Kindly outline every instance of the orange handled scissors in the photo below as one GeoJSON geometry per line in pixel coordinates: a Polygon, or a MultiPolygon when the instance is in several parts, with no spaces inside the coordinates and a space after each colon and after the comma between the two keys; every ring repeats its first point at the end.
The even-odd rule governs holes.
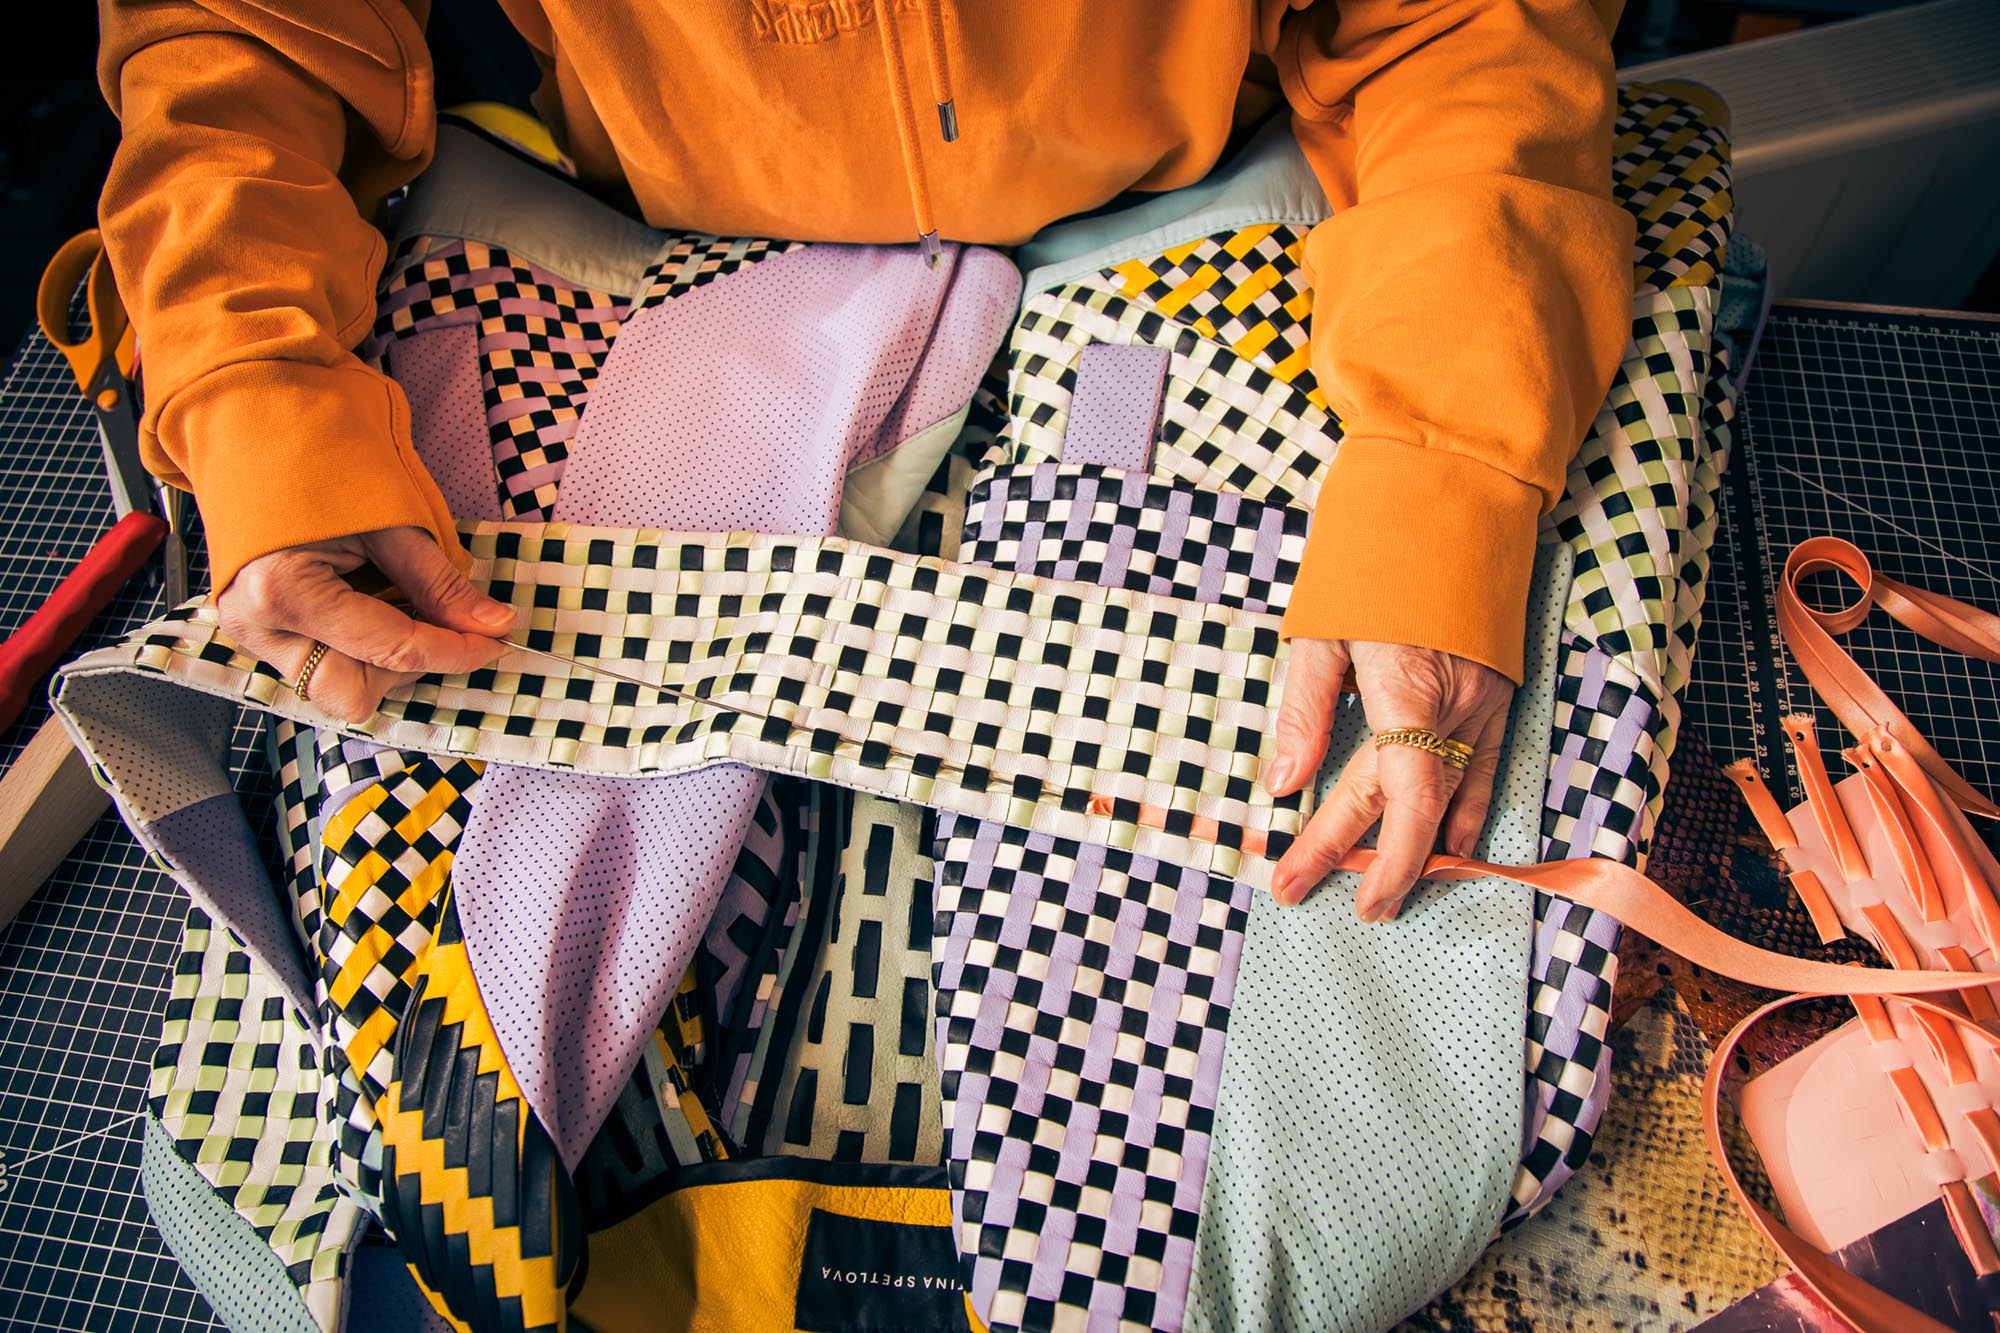
{"type": "Polygon", "coordinates": [[[75,236],[60,249],[47,266],[38,288],[37,315],[44,336],[64,355],[94,415],[117,516],[139,513],[163,517],[167,524],[164,558],[167,605],[176,607],[187,599],[185,546],[180,533],[178,494],[169,486],[158,493],[140,458],[132,376],[136,360],[136,336],[115,284],[98,231],[90,230],[75,236]],[[70,337],[69,306],[79,283],[84,285],[89,330],[80,341],[70,337]]]}

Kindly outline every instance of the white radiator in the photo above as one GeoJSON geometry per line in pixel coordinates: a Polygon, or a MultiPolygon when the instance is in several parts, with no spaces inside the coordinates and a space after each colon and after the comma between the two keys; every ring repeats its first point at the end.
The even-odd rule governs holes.
{"type": "Polygon", "coordinates": [[[1957,307],[2000,249],[2000,0],[1936,0],[1930,3],[1753,42],[1622,69],[1621,80],[1689,79],[1715,89],[1730,106],[1739,230],[1768,248],[1778,295],[1937,308],[1957,307]]]}

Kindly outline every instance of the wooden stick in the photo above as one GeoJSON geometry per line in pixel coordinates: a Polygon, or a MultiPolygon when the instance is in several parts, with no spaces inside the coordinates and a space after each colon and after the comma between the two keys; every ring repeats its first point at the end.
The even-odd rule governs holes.
{"type": "Polygon", "coordinates": [[[109,806],[109,795],[96,784],[82,755],[76,750],[59,722],[53,717],[46,721],[0,781],[0,927],[11,921],[109,806]]]}

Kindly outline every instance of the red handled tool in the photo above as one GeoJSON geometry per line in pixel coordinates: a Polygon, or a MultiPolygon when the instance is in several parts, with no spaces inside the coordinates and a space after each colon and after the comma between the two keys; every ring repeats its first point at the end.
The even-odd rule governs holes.
{"type": "Polygon", "coordinates": [[[94,545],[43,604],[0,647],[0,727],[10,726],[25,710],[39,685],[60,661],[86,626],[109,604],[132,575],[142,568],[165,539],[167,524],[159,515],[134,511],[121,518],[94,545]]]}
{"type": "Polygon", "coordinates": [[[140,460],[132,384],[135,342],[127,313],[117,293],[98,232],[88,230],[65,244],[47,266],[38,290],[38,321],[46,337],[66,357],[95,418],[118,521],[103,535],[37,611],[0,646],[0,728],[12,724],[25,709],[39,683],[60,660],[88,624],[162,545],[166,546],[166,591],[170,606],[186,599],[185,551],[151,479],[140,460]],[[90,327],[83,340],[71,340],[68,325],[69,302],[82,282],[90,327]]]}

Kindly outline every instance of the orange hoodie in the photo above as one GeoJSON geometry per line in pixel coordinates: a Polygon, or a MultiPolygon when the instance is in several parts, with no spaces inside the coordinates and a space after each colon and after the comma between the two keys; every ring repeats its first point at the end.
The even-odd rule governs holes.
{"type": "MultiPolygon", "coordinates": [[[[1538,515],[1552,503],[1628,338],[1631,223],[1608,195],[1613,79],[1603,26],[1582,0],[815,0],[501,0],[545,66],[540,108],[587,181],[623,187],[654,226],[815,240],[900,242],[934,229],[948,239],[1004,245],[1128,190],[1167,190],[1200,180],[1236,131],[1286,100],[1299,137],[1337,212],[1308,238],[1314,368],[1348,433],[1322,493],[1287,627],[1293,634],[1406,642],[1448,650],[1519,676],[1525,595],[1538,515]]],[[[396,524],[422,525],[456,547],[442,499],[414,455],[402,392],[350,353],[369,325],[385,243],[367,215],[427,163],[436,126],[422,0],[103,0],[100,80],[125,132],[100,208],[110,259],[146,349],[148,465],[198,496],[218,589],[248,560],[283,546],[396,524]]]]}

